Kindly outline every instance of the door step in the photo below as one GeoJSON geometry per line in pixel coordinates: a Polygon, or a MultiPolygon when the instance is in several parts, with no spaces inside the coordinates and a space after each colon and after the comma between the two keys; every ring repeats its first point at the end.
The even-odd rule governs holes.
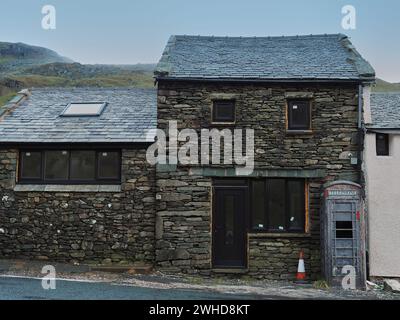
{"type": "Polygon", "coordinates": [[[248,271],[248,269],[232,268],[215,268],[211,270],[213,272],[211,273],[224,274],[246,274],[248,271]]]}

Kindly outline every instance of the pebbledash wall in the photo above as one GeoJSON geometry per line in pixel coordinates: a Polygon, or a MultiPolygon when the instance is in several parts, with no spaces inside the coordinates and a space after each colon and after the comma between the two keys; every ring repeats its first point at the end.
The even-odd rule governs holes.
{"type": "MultiPolygon", "coordinates": [[[[236,99],[236,124],[227,128],[248,128],[255,129],[255,171],[265,175],[271,174],[284,176],[309,175],[309,203],[308,232],[303,234],[248,233],[248,276],[270,279],[292,279],[296,274],[299,250],[304,248],[306,269],[313,279],[319,278],[321,269],[320,252],[320,198],[323,184],[328,181],[343,179],[353,181],[358,181],[358,169],[350,163],[349,153],[357,154],[357,145],[358,86],[354,84],[303,84],[305,85],[223,83],[176,81],[160,79],[158,83],[158,128],[166,128],[169,120],[178,120],[178,128],[193,128],[199,132],[201,128],[212,128],[210,111],[213,99],[232,98],[236,99]],[[286,102],[289,96],[312,97],[312,134],[290,134],[286,132],[285,118],[286,102]]],[[[212,181],[216,171],[209,168],[177,165],[178,167],[160,167],[157,171],[156,260],[157,267],[168,272],[198,273],[206,275],[213,274],[211,257],[212,225],[212,181]]],[[[225,126],[218,126],[219,130],[225,126]]]]}
{"type": "MultiPolygon", "coordinates": [[[[18,149],[1,149],[0,154],[0,254],[2,258],[42,259],[55,261],[101,263],[120,263],[153,264],[154,258],[155,189],[155,168],[146,163],[146,149],[122,149],[122,186],[100,186],[98,191],[91,191],[97,186],[87,186],[85,192],[79,191],[86,188],[81,186],[61,186],[65,191],[53,192],[36,191],[30,186],[26,186],[24,191],[15,191],[15,185],[18,159],[18,149]]],[[[24,190],[24,186],[20,186],[19,190],[24,190]]]]}

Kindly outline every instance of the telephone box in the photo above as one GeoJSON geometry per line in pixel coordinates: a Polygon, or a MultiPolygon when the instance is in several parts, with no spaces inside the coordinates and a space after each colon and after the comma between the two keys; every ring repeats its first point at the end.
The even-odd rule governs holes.
{"type": "Polygon", "coordinates": [[[321,218],[321,231],[322,259],[323,273],[328,283],[333,286],[342,286],[342,282],[346,275],[347,284],[354,283],[358,289],[365,289],[366,273],[365,248],[366,241],[365,232],[365,224],[361,186],[355,183],[346,181],[337,181],[324,186],[323,199],[321,218]],[[355,275],[351,283],[348,280],[351,275],[355,275]]]}

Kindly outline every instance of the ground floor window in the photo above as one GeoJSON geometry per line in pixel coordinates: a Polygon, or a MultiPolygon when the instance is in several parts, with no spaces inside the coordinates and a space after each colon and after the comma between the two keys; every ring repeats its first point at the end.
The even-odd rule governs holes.
{"type": "Polygon", "coordinates": [[[120,183],[121,159],[121,154],[120,150],[74,150],[66,149],[64,150],[23,150],[20,152],[19,175],[19,182],[24,183],[45,183],[54,184],[59,183],[63,184],[84,183],[120,183]]]}
{"type": "Polygon", "coordinates": [[[246,214],[246,224],[248,224],[248,229],[253,232],[300,233],[308,232],[308,180],[299,178],[255,178],[247,179],[225,178],[223,179],[214,179],[213,184],[215,188],[226,190],[234,190],[239,189],[245,191],[243,197],[244,206],[246,214]]]}
{"type": "Polygon", "coordinates": [[[250,204],[251,216],[251,228],[256,231],[281,232],[305,232],[306,210],[306,183],[304,179],[270,179],[250,180],[251,200],[250,204]]]}

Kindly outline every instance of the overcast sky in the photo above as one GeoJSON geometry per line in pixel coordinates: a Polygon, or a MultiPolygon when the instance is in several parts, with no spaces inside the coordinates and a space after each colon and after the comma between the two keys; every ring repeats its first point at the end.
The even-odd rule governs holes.
{"type": "Polygon", "coordinates": [[[378,76],[388,81],[400,82],[400,0],[300,0],[146,0],[1,0],[0,25],[0,41],[20,42],[47,47],[78,62],[85,63],[131,64],[157,62],[168,39],[171,34],[250,36],[263,36],[330,33],[346,33],[360,52],[375,68],[378,76]],[[356,9],[356,30],[344,30],[341,25],[343,5],[353,5],[356,9]],[[46,30],[42,28],[42,9],[43,5],[53,5],[56,9],[56,30],[46,30]]]}

